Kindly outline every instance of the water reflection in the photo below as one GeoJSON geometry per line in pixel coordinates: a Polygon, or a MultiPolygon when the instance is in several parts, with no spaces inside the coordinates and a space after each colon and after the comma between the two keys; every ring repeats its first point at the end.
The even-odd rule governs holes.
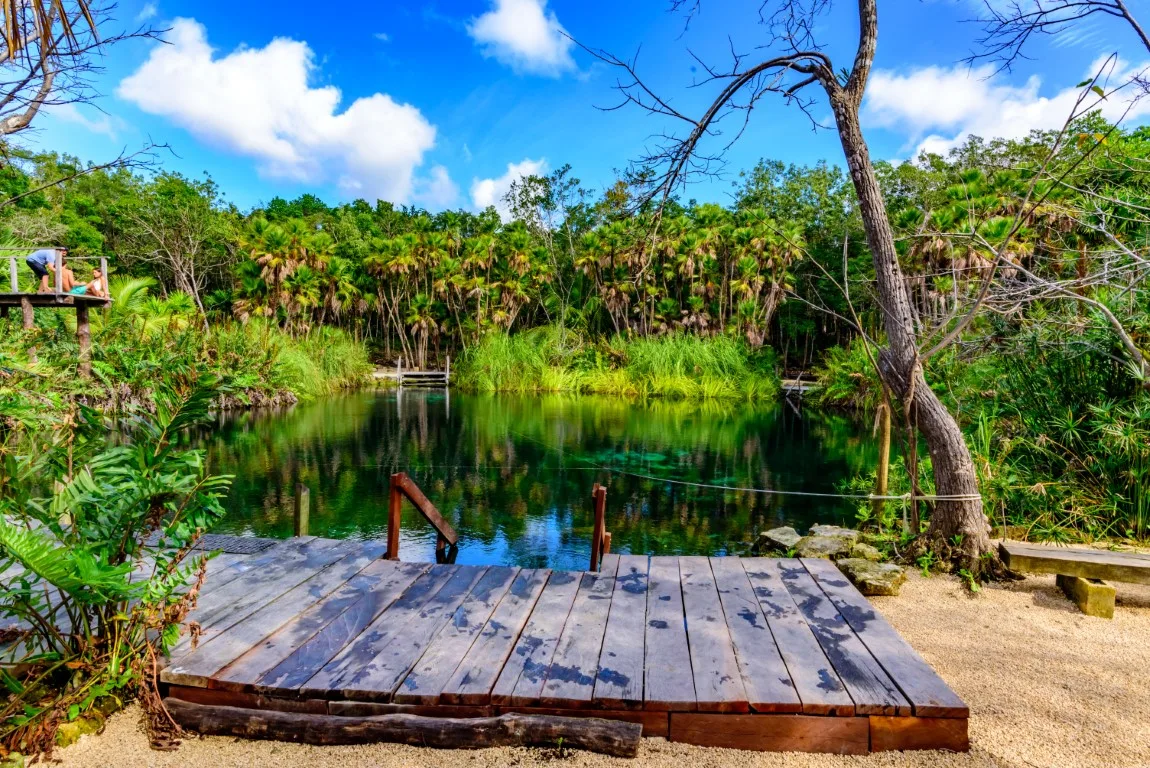
{"type": "MultiPolygon", "coordinates": [[[[592,524],[590,494],[595,481],[608,487],[608,523],[614,551],[654,554],[720,554],[743,549],[760,530],[777,525],[849,520],[852,506],[837,500],[728,491],[671,483],[665,479],[719,485],[833,493],[837,481],[874,466],[876,458],[868,430],[844,417],[806,412],[801,417],[784,406],[756,408],[741,404],[652,402],[644,404],[614,398],[489,396],[407,390],[342,396],[280,412],[250,412],[226,416],[205,439],[212,471],[235,474],[226,517],[216,531],[278,537],[291,536],[294,483],[305,483],[311,490],[311,534],[337,538],[382,538],[385,534],[389,475],[406,470],[461,535],[458,562],[585,569],[592,524]]],[[[401,553],[404,560],[434,561],[434,532],[410,506],[405,507],[401,553]]]]}

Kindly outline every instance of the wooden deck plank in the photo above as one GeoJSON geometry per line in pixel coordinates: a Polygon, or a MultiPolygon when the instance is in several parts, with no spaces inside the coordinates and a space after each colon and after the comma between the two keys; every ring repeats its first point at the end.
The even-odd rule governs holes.
{"type": "Polygon", "coordinates": [[[441,629],[478,581],[485,575],[487,568],[449,566],[443,571],[448,575],[439,588],[429,592],[425,598],[407,601],[407,594],[366,628],[301,688],[303,695],[331,696],[337,692],[341,698],[368,700],[389,701],[397,686],[421,656],[430,640],[441,629]]]}
{"type": "Polygon", "coordinates": [[[540,700],[542,707],[563,708],[578,708],[591,706],[603,642],[615,584],[616,570],[620,562],[618,557],[602,562],[600,572],[585,574],[550,664],[540,700]]]}
{"type": "Polygon", "coordinates": [[[969,709],[925,661],[874,608],[842,574],[837,567],[828,561],[803,559],[802,563],[856,634],[891,678],[911,704],[915,715],[921,717],[969,717],[969,709]]]}
{"type": "Polygon", "coordinates": [[[821,645],[855,704],[857,715],[885,715],[910,714],[910,705],[883,669],[826,596],[800,561],[796,559],[783,559],[779,564],[782,579],[821,645]]]}
{"type": "Polygon", "coordinates": [[[749,704],[734,651],[732,640],[723,615],[717,587],[708,559],[704,557],[680,557],[679,561],[688,641],[698,711],[723,712],[749,712],[749,704]]]}
{"type": "Polygon", "coordinates": [[[240,582],[236,577],[227,583],[201,593],[195,610],[189,615],[189,619],[206,626],[233,608],[236,600],[242,598],[258,585],[273,587],[284,577],[342,542],[329,539],[310,539],[304,540],[288,539],[249,560],[235,563],[230,568],[247,577],[252,580],[240,582]]]}
{"type": "Polygon", "coordinates": [[[802,711],[802,704],[747,575],[737,557],[711,557],[710,563],[718,591],[722,610],[730,636],[750,708],[756,712],[779,713],[798,713],[802,711]]]}
{"type": "Polygon", "coordinates": [[[272,601],[266,603],[242,621],[202,643],[194,650],[165,669],[164,680],[170,683],[184,685],[204,685],[205,680],[235,660],[311,606],[319,602],[382,556],[385,547],[377,543],[368,543],[354,549],[351,553],[327,567],[320,570],[313,576],[272,601]]]}
{"type": "Polygon", "coordinates": [[[743,558],[741,564],[748,577],[800,700],[804,715],[855,715],[855,705],[807,622],[798,609],[791,594],[782,582],[778,566],[780,561],[773,558],[743,558]]]}
{"type": "Polygon", "coordinates": [[[1042,574],[1057,574],[1130,583],[1150,584],[1150,555],[1136,553],[1034,545],[1015,542],[1002,542],[999,547],[1005,566],[1015,571],[1042,574]]]}
{"type": "Polygon", "coordinates": [[[649,557],[633,555],[615,556],[609,555],[604,560],[604,567],[617,566],[610,611],[606,624],[593,694],[594,706],[611,709],[637,708],[642,706],[645,669],[645,645],[640,639],[645,635],[649,557]],[[614,564],[611,558],[618,558],[614,564]]]}
{"type": "Polygon", "coordinates": [[[649,710],[670,711],[693,711],[697,706],[685,620],[680,569],[678,557],[651,557],[648,574],[647,613],[644,642],[645,646],[644,707],[649,710]]]}
{"type": "Polygon", "coordinates": [[[551,572],[547,570],[525,570],[519,572],[510,589],[481,630],[476,640],[443,689],[441,699],[445,704],[464,705],[485,705],[490,701],[491,691],[511,653],[541,594],[551,572]]]}
{"type": "Polygon", "coordinates": [[[580,585],[580,573],[553,570],[514,648],[493,686],[490,699],[492,704],[516,706],[537,706],[546,678],[546,673],[580,585]]]}
{"type": "Polygon", "coordinates": [[[359,547],[359,542],[336,542],[330,545],[324,540],[317,540],[301,548],[302,557],[289,563],[276,562],[246,573],[222,587],[220,591],[231,595],[228,602],[205,614],[198,613],[191,618],[201,625],[200,643],[206,642],[256,611],[263,605],[277,598],[359,547]]]}
{"type": "Polygon", "coordinates": [[[475,641],[479,633],[511,587],[519,573],[519,568],[492,567],[455,611],[450,620],[432,641],[410,673],[405,677],[393,697],[395,703],[420,704],[428,705],[437,703],[446,684],[452,677],[475,641]]]}
{"type": "Polygon", "coordinates": [[[429,564],[377,561],[366,568],[325,599],[298,616],[215,676],[216,683],[229,689],[268,692],[294,689],[305,682],[369,624],[431,568],[429,564]]]}

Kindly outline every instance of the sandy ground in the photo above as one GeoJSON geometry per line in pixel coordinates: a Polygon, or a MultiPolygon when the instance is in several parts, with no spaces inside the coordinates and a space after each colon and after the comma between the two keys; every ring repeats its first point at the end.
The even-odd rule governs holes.
{"type": "Polygon", "coordinates": [[[103,734],[83,737],[79,743],[56,754],[62,766],[165,766],[194,768],[256,766],[371,768],[578,766],[628,765],[710,767],[715,766],[820,768],[886,766],[1033,768],[1150,768],[1150,587],[1118,584],[1119,606],[1112,621],[1083,616],[1056,588],[1053,577],[1032,577],[1019,583],[986,587],[977,596],[966,593],[955,578],[913,574],[900,597],[873,599],[889,620],[971,706],[971,751],[967,754],[932,752],[887,753],[861,757],[742,752],[690,747],[647,738],[636,762],[583,754],[560,758],[550,751],[521,749],[441,751],[390,745],[324,748],[214,737],[188,740],[173,753],[152,752],[138,726],[139,712],[133,708],[112,718],[103,734]]]}

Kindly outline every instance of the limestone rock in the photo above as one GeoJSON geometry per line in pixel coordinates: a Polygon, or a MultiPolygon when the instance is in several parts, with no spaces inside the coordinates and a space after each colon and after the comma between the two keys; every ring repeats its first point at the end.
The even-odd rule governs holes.
{"type": "Polygon", "coordinates": [[[861,558],[848,558],[837,561],[838,567],[859,590],[863,595],[882,595],[897,596],[907,577],[902,567],[889,563],[877,563],[861,558]]]}
{"type": "Polygon", "coordinates": [[[851,552],[853,544],[849,539],[837,536],[810,535],[802,539],[795,548],[796,556],[810,558],[824,558],[833,559],[848,556],[851,552]]]}
{"type": "Polygon", "coordinates": [[[875,547],[865,543],[855,543],[850,552],[851,558],[863,559],[874,562],[881,562],[884,558],[883,553],[875,547]]]}
{"type": "Polygon", "coordinates": [[[755,546],[755,551],[761,553],[772,552],[787,553],[797,545],[802,538],[793,527],[785,526],[761,532],[755,546]]]}
{"type": "Polygon", "coordinates": [[[812,526],[808,532],[808,536],[835,537],[848,539],[852,545],[858,541],[860,535],[858,531],[838,526],[820,524],[812,526]]]}

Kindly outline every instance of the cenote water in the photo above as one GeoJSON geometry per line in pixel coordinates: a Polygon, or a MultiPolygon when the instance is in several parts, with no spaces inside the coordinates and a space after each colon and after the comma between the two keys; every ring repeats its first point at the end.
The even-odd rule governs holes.
{"type": "MultiPolygon", "coordinates": [[[[857,502],[827,498],[774,495],[700,487],[691,483],[775,490],[834,493],[843,480],[874,469],[877,455],[868,426],[845,417],[806,410],[800,416],[785,404],[646,402],[601,397],[480,395],[408,390],[361,393],[336,397],[282,411],[247,412],[225,416],[205,439],[211,471],[235,475],[227,504],[228,514],[214,532],[285,538],[292,535],[294,485],[307,484],[311,495],[310,534],[330,538],[384,539],[390,474],[407,471],[460,535],[458,563],[586,569],[589,555],[592,520],[591,491],[595,481],[607,485],[607,528],[613,533],[613,552],[709,555],[742,552],[762,529],[789,524],[803,531],[811,523],[851,521],[857,502]]],[[[434,561],[434,531],[410,505],[405,503],[400,557],[414,561],[434,561]]]]}

